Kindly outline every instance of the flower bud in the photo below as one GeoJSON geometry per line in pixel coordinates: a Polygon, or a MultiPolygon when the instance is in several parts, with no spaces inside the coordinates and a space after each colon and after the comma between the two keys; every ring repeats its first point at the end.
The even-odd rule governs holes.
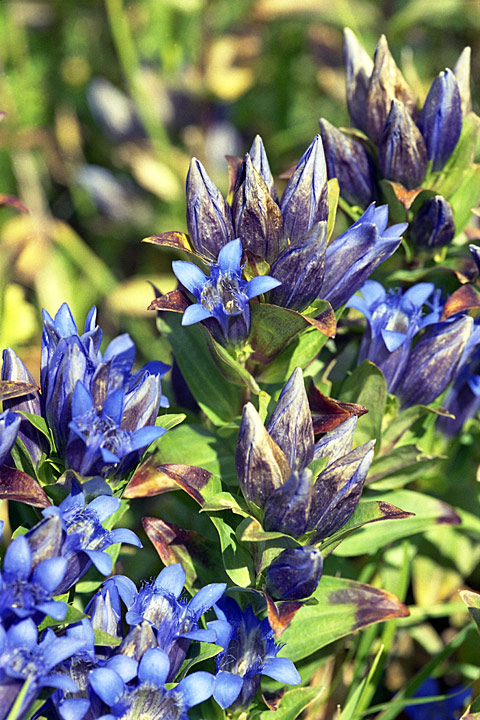
{"type": "Polygon", "coordinates": [[[374,58],[374,66],[369,86],[366,109],[368,134],[375,143],[379,143],[390,109],[392,100],[396,99],[405,105],[405,110],[414,116],[416,108],[416,98],[396,64],[390,52],[386,38],[383,34],[378,42],[374,58]]]}
{"type": "Polygon", "coordinates": [[[60,555],[63,542],[64,535],[60,518],[57,516],[51,516],[43,519],[25,534],[32,556],[32,571],[41,561],[60,555]]]}
{"type": "Polygon", "coordinates": [[[314,455],[315,460],[321,457],[328,457],[327,466],[334,462],[351,451],[353,442],[353,436],[358,419],[356,415],[353,415],[335,429],[325,433],[321,439],[315,444],[314,455]]]}
{"type": "Polygon", "coordinates": [[[260,135],[256,135],[249,151],[249,154],[253,165],[264,181],[273,200],[278,203],[278,196],[271,171],[263,142],[260,135]]]}
{"type": "Polygon", "coordinates": [[[187,223],[188,231],[195,249],[208,260],[216,260],[220,249],[228,242],[234,238],[233,228],[230,208],[221,193],[209,177],[200,161],[193,157],[190,164],[186,183],[187,205],[187,223]]]}
{"type": "Polygon", "coordinates": [[[364,49],[353,32],[348,28],[344,28],[344,36],[343,55],[346,74],[346,84],[347,104],[349,112],[355,126],[367,133],[366,116],[366,108],[369,83],[373,70],[373,61],[364,49]]]}
{"type": "Polygon", "coordinates": [[[312,547],[297,547],[284,550],[266,570],[266,588],[269,595],[278,600],[299,600],[311,596],[316,589],[321,578],[323,566],[323,559],[319,550],[312,547]]]}
{"type": "Polygon", "coordinates": [[[296,538],[301,537],[307,530],[313,488],[312,473],[308,468],[300,472],[294,472],[285,483],[268,497],[265,506],[265,513],[263,521],[264,530],[282,532],[296,538]]]}
{"type": "Polygon", "coordinates": [[[461,99],[457,81],[452,71],[447,69],[436,77],[431,86],[423,107],[419,115],[417,123],[425,141],[428,159],[433,162],[432,169],[437,172],[442,169],[457,144],[461,133],[462,121],[461,99]]]}
{"type": "Polygon", "coordinates": [[[21,416],[16,413],[6,410],[0,414],[0,465],[3,465],[7,459],[15,442],[19,431],[21,420],[21,416]]]}
{"type": "Polygon", "coordinates": [[[420,186],[425,176],[427,167],[427,154],[425,144],[422,135],[412,119],[404,104],[394,99],[391,104],[390,110],[379,142],[378,157],[379,166],[382,176],[386,179],[398,182],[408,189],[413,189],[420,186]]]}
{"type": "Polygon", "coordinates": [[[303,237],[317,222],[328,219],[328,195],[326,162],[321,138],[318,134],[300,160],[294,173],[288,182],[281,199],[280,205],[284,223],[284,234],[293,243],[298,239],[303,237]]]}
{"type": "Polygon", "coordinates": [[[274,263],[270,271],[273,277],[282,282],[280,286],[271,291],[268,301],[273,304],[298,311],[302,311],[314,301],[323,282],[324,274],[327,233],[327,223],[323,221],[316,224],[305,236],[289,246],[282,252],[274,263]]]}
{"type": "Polygon", "coordinates": [[[452,210],[450,205],[446,199],[441,195],[438,195],[425,201],[416,215],[411,225],[410,231],[411,237],[417,246],[432,248],[440,247],[448,244],[453,238],[455,234],[455,224],[452,210]]]}
{"type": "Polygon", "coordinates": [[[240,237],[243,248],[264,259],[271,264],[278,255],[283,237],[283,223],[280,209],[271,196],[265,181],[254,166],[251,157],[247,154],[244,161],[233,198],[232,209],[236,237],[240,237]]]}
{"type": "Polygon", "coordinates": [[[374,199],[376,180],[375,166],[372,159],[362,142],[341,132],[326,120],[322,118],[319,122],[328,171],[328,178],[338,178],[341,195],[352,205],[366,206],[374,199]]]}

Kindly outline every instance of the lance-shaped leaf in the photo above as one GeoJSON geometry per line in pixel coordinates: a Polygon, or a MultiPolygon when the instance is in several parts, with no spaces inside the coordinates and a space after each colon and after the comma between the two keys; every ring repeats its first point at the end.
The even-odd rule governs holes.
{"type": "Polygon", "coordinates": [[[259,507],[263,508],[267,499],[275,489],[281,486],[290,475],[290,465],[284,453],[268,433],[252,403],[247,403],[244,407],[237,443],[235,459],[240,485],[245,498],[259,507]]]}
{"type": "Polygon", "coordinates": [[[233,198],[232,211],[236,237],[240,237],[243,248],[264,259],[271,264],[278,254],[280,250],[283,237],[283,221],[279,206],[273,199],[263,178],[253,164],[251,157],[247,153],[233,198]]]}
{"type": "Polygon", "coordinates": [[[268,300],[273,304],[300,311],[309,306],[316,298],[324,278],[325,258],[327,238],[327,223],[323,221],[315,224],[306,235],[287,247],[277,258],[270,271],[272,276],[281,282],[281,285],[271,291],[268,300]]]}
{"type": "Polygon", "coordinates": [[[199,160],[192,158],[187,177],[186,187],[187,199],[187,226],[194,248],[207,259],[215,261],[221,248],[234,237],[230,208],[221,193],[209,177],[205,169],[199,160]]]}
{"type": "Polygon", "coordinates": [[[370,80],[373,70],[373,61],[360,43],[355,35],[349,28],[345,28],[344,33],[343,56],[346,74],[346,83],[347,105],[349,112],[355,126],[363,131],[367,132],[366,112],[368,89],[370,80]]]}
{"type": "Polygon", "coordinates": [[[256,135],[249,151],[250,158],[254,167],[262,177],[272,198],[278,203],[278,195],[275,187],[274,180],[270,167],[264,145],[260,135],[256,135]]]}
{"type": "Polygon", "coordinates": [[[284,453],[291,468],[296,469],[304,468],[313,458],[314,437],[310,410],[304,384],[301,368],[296,368],[283,388],[271,417],[267,425],[267,431],[284,453]]]}
{"type": "Polygon", "coordinates": [[[286,642],[279,654],[296,661],[308,656],[332,642],[356,630],[375,623],[410,615],[407,607],[394,595],[386,591],[346,579],[324,576],[313,596],[319,603],[315,605],[304,605],[298,610],[289,626],[282,634],[282,642],[286,642]]]}
{"type": "Polygon", "coordinates": [[[462,117],[460,93],[455,75],[451,70],[447,69],[439,74],[433,82],[418,118],[418,126],[424,138],[427,150],[428,159],[433,162],[432,171],[441,170],[455,148],[460,137],[462,126],[462,117]]]}
{"type": "Polygon", "coordinates": [[[147,237],[142,240],[142,242],[148,243],[164,247],[172,248],[199,257],[198,255],[192,247],[188,236],[184,233],[176,231],[167,232],[147,237]]]}
{"type": "Polygon", "coordinates": [[[378,160],[381,173],[384,178],[401,183],[406,189],[413,189],[418,187],[424,179],[427,167],[427,153],[424,140],[407,109],[403,103],[394,99],[391,104],[390,110],[381,135],[378,151],[378,160]]]}
{"type": "Polygon", "coordinates": [[[442,312],[441,320],[444,320],[459,312],[480,308],[480,297],[478,293],[471,284],[464,284],[448,297],[444,305],[442,312]]]}
{"type": "Polygon", "coordinates": [[[268,619],[274,633],[276,639],[278,639],[287,627],[289,626],[298,610],[302,607],[303,603],[298,601],[282,602],[276,606],[273,600],[266,593],[265,598],[267,605],[268,619]]]}
{"type": "Polygon", "coordinates": [[[410,114],[414,117],[416,109],[416,98],[396,64],[390,52],[386,38],[383,34],[379,40],[375,51],[373,71],[370,80],[367,98],[367,125],[369,135],[378,145],[390,110],[392,100],[396,99],[403,103],[410,114]]]}
{"type": "Polygon", "coordinates": [[[445,198],[441,195],[437,195],[432,198],[427,199],[422,205],[415,217],[411,225],[410,232],[410,236],[417,246],[422,247],[434,248],[443,246],[449,243],[453,238],[455,234],[455,223],[451,206],[445,198]]]}
{"type": "Polygon", "coordinates": [[[204,501],[201,492],[211,477],[211,473],[199,467],[179,464],[162,464],[159,460],[161,453],[157,451],[150,456],[135,472],[123,495],[126,499],[141,497],[150,497],[181,488],[202,506],[204,501]]]}
{"type": "Polygon", "coordinates": [[[374,441],[370,441],[349,453],[327,467],[319,476],[314,486],[312,507],[310,515],[309,530],[315,530],[310,542],[314,543],[331,535],[342,527],[349,520],[358,504],[366,477],[373,458],[374,441]]]}
{"type": "Polygon", "coordinates": [[[342,402],[329,397],[320,392],[316,386],[312,384],[308,392],[308,397],[311,413],[314,431],[315,434],[328,432],[336,428],[354,415],[359,417],[368,412],[367,408],[359,404],[342,402]]]}
{"type": "Polygon", "coordinates": [[[465,117],[471,110],[471,48],[467,46],[462,51],[455,65],[453,70],[458,86],[460,95],[462,116],[465,117]]]}
{"type": "Polygon", "coordinates": [[[285,236],[293,243],[304,236],[317,222],[327,220],[328,214],[328,202],[327,171],[321,136],[317,135],[300,160],[282,195],[280,206],[283,216],[285,236]]]}
{"type": "Polygon", "coordinates": [[[270,596],[278,600],[300,600],[311,596],[316,589],[321,578],[323,567],[323,559],[320,551],[312,547],[298,547],[285,549],[268,567],[265,574],[266,588],[270,596]]]}
{"type": "Polygon", "coordinates": [[[284,533],[296,538],[301,537],[307,530],[312,500],[313,478],[312,472],[308,469],[297,472],[293,472],[286,482],[269,496],[265,504],[265,513],[262,524],[266,531],[274,531],[284,533]]]}
{"type": "Polygon", "coordinates": [[[13,500],[31,505],[35,507],[44,508],[52,504],[46,494],[37,481],[25,473],[3,465],[0,469],[0,499],[5,500],[13,500]]]}
{"type": "Polygon", "coordinates": [[[402,401],[402,407],[408,407],[415,404],[428,404],[441,394],[454,378],[467,341],[472,333],[473,325],[473,319],[468,316],[461,316],[456,319],[441,322],[428,326],[411,353],[400,384],[395,391],[402,401]]]}
{"type": "Polygon", "coordinates": [[[322,118],[319,122],[329,178],[337,178],[340,188],[340,193],[350,204],[364,207],[371,203],[374,198],[376,183],[376,171],[372,158],[362,142],[342,132],[326,120],[322,118]]]}

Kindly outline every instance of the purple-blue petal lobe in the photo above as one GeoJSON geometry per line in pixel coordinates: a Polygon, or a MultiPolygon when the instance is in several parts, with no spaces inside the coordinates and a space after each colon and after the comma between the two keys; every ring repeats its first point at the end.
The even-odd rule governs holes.
{"type": "Polygon", "coordinates": [[[186,326],[191,325],[206,319],[213,316],[209,310],[199,303],[196,304],[193,304],[187,307],[183,315],[182,320],[182,325],[186,326]]]}
{"type": "Polygon", "coordinates": [[[200,268],[192,263],[185,261],[172,261],[172,269],[179,282],[189,291],[196,296],[200,293],[203,286],[207,279],[205,275],[200,268]]]}
{"type": "Polygon", "coordinates": [[[230,706],[237,698],[242,688],[243,682],[243,678],[239,675],[225,671],[221,671],[216,674],[215,681],[215,685],[213,697],[223,710],[230,706]]]}
{"type": "Polygon", "coordinates": [[[301,678],[292,661],[287,658],[277,658],[279,657],[268,660],[265,664],[262,671],[263,674],[285,684],[301,684],[301,678]]]}
{"type": "Polygon", "coordinates": [[[249,281],[246,287],[246,292],[248,299],[252,299],[252,298],[269,291],[281,285],[282,282],[270,276],[260,275],[249,281]]]}

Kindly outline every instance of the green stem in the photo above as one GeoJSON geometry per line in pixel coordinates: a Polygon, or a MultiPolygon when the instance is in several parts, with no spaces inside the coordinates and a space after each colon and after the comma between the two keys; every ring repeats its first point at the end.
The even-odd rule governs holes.
{"type": "Polygon", "coordinates": [[[29,675],[24,682],[21,689],[16,698],[7,716],[6,720],[20,720],[20,712],[28,692],[33,682],[34,677],[33,675],[29,675]]]}

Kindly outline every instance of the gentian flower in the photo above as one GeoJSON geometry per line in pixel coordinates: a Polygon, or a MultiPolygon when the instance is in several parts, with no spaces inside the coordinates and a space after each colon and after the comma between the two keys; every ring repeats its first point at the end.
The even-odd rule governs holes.
{"type": "Polygon", "coordinates": [[[133,626],[147,620],[155,630],[158,646],[168,654],[170,665],[169,682],[174,679],[183,661],[191,639],[206,642],[215,642],[215,637],[212,631],[199,628],[198,623],[201,616],[216,603],[226,589],[225,583],[213,583],[204,587],[187,603],[179,599],[185,583],[186,574],[181,564],[174,564],[163,569],[154,582],[145,584],[135,596],[126,615],[126,622],[133,626]]]}
{"type": "Polygon", "coordinates": [[[329,243],[326,252],[325,271],[323,283],[317,292],[318,297],[329,301],[334,309],[347,302],[379,265],[391,255],[396,250],[400,243],[402,234],[407,227],[406,223],[395,224],[387,228],[388,220],[388,206],[384,205],[377,208],[373,202],[358,220],[342,234],[329,243]]]}
{"type": "Polygon", "coordinates": [[[90,681],[93,689],[109,709],[109,714],[100,716],[99,720],[115,718],[126,720],[137,717],[140,707],[142,716],[146,720],[183,720],[188,720],[187,710],[212,696],[215,679],[210,673],[197,672],[187,676],[174,689],[166,690],[165,685],[171,673],[168,656],[163,650],[156,648],[146,651],[138,666],[138,680],[135,686],[128,685],[116,670],[107,667],[91,670],[90,681]]]}
{"type": "Polygon", "coordinates": [[[301,679],[291,660],[277,657],[280,646],[275,643],[273,631],[267,619],[259,620],[250,606],[243,612],[235,600],[226,596],[218,602],[215,608],[218,620],[208,623],[208,627],[216,632],[216,643],[224,648],[216,657],[217,671],[215,681],[214,698],[223,709],[233,705],[236,709],[247,708],[253,699],[260,684],[260,676],[265,675],[285,684],[299,684],[301,679]]]}
{"type": "Polygon", "coordinates": [[[477,416],[480,409],[480,347],[476,347],[468,363],[461,369],[448,393],[443,405],[448,412],[455,416],[454,418],[446,417],[440,417],[437,421],[437,425],[446,435],[451,436],[458,434],[467,420],[477,416]]]}
{"type": "Polygon", "coordinates": [[[456,146],[461,133],[462,121],[461,98],[456,78],[453,72],[447,69],[436,77],[431,86],[423,107],[419,115],[417,123],[425,141],[428,159],[432,162],[432,171],[438,171],[442,169],[456,146]]]}
{"type": "Polygon", "coordinates": [[[71,678],[60,671],[60,664],[84,648],[85,640],[77,635],[73,636],[69,628],[64,637],[57,637],[51,629],[47,629],[39,643],[37,627],[30,617],[12,626],[7,630],[0,624],[0,720],[5,720],[17,696],[25,682],[29,684],[24,701],[18,717],[23,717],[43,687],[55,688],[74,693],[78,688],[71,678]]]}
{"type": "Polygon", "coordinates": [[[0,465],[3,465],[8,458],[11,450],[16,440],[20,428],[21,420],[21,416],[16,413],[9,410],[4,410],[0,415],[0,465]]]}
{"type": "MultiPolygon", "coordinates": [[[[460,713],[465,707],[466,702],[472,697],[472,688],[464,688],[458,687],[451,690],[451,697],[448,697],[443,700],[429,702],[418,705],[409,705],[404,708],[404,712],[410,720],[451,720],[454,718],[459,717],[460,713]]],[[[417,690],[413,697],[423,698],[445,694],[441,691],[439,681],[435,678],[428,678],[417,690]]]]}
{"type": "Polygon", "coordinates": [[[452,209],[447,200],[442,195],[437,195],[423,202],[411,225],[410,234],[412,239],[418,247],[425,247],[432,248],[441,247],[449,243],[453,238],[455,234],[455,224],[452,209]]]}
{"type": "Polygon", "coordinates": [[[321,578],[323,567],[323,559],[319,550],[312,547],[303,547],[288,548],[279,554],[266,570],[265,576],[267,593],[276,600],[300,600],[313,594],[321,578]]]}
{"type": "Polygon", "coordinates": [[[66,464],[83,476],[100,475],[98,476],[121,478],[136,464],[147,447],[166,432],[164,428],[152,426],[142,427],[132,433],[122,428],[122,421],[124,417],[125,393],[123,388],[114,391],[106,397],[101,414],[96,411],[93,396],[80,380],[74,390],[72,401],[72,419],[69,424],[70,434],[66,450],[66,464]]]}
{"type": "Polygon", "coordinates": [[[251,322],[249,304],[249,300],[277,286],[281,283],[268,275],[258,276],[247,282],[241,278],[242,270],[241,262],[242,250],[241,242],[238,238],[228,243],[219,251],[218,262],[211,264],[209,278],[194,264],[183,261],[174,261],[171,268],[184,287],[195,296],[197,303],[189,306],[183,315],[182,324],[188,325],[211,318],[216,322],[209,326],[224,344],[241,342],[249,335],[251,322]]]}
{"type": "Polygon", "coordinates": [[[67,560],[63,557],[52,557],[41,561],[32,570],[32,553],[27,540],[24,536],[17,536],[9,545],[5,553],[2,572],[0,574],[0,619],[4,627],[8,627],[19,619],[31,617],[39,623],[46,614],[58,620],[64,620],[67,610],[66,602],[52,600],[56,589],[60,585],[65,575],[67,567],[67,560]]]}
{"type": "Polygon", "coordinates": [[[130,529],[117,529],[110,531],[104,529],[102,523],[119,509],[121,502],[118,498],[107,495],[98,496],[86,506],[82,488],[73,481],[71,493],[57,506],[50,506],[42,511],[43,517],[56,517],[60,519],[65,538],[61,550],[62,556],[68,560],[68,567],[64,578],[56,589],[56,594],[60,594],[71,588],[92,564],[104,575],[110,574],[112,569],[112,559],[105,551],[110,545],[120,542],[125,542],[141,548],[141,544],[136,535],[130,529]]]}
{"type": "Polygon", "coordinates": [[[241,488],[246,500],[264,511],[263,525],[266,530],[282,532],[297,538],[308,532],[313,532],[313,543],[331,535],[345,524],[357,506],[372,459],[374,442],[369,442],[352,451],[353,433],[356,422],[355,416],[327,434],[315,445],[312,419],[304,386],[301,369],[297,367],[281,392],[277,405],[265,428],[254,406],[249,403],[244,407],[236,451],[236,466],[241,488]],[[313,460],[328,455],[327,465],[314,482],[312,473],[308,466],[313,460]]]}
{"type": "Polygon", "coordinates": [[[348,306],[353,307],[364,314],[369,323],[363,335],[358,358],[358,364],[367,359],[375,363],[383,371],[389,392],[394,392],[401,378],[407,362],[413,337],[425,326],[439,320],[439,313],[433,312],[424,317],[422,308],[435,289],[433,283],[418,283],[403,293],[400,289],[387,292],[380,283],[368,280],[362,287],[358,294],[349,301],[348,306]]]}
{"type": "Polygon", "coordinates": [[[427,151],[423,137],[404,104],[394,98],[391,104],[390,111],[388,115],[379,141],[378,152],[378,161],[381,174],[386,179],[398,182],[408,189],[412,189],[420,186],[426,173],[427,165],[427,151]]]}

